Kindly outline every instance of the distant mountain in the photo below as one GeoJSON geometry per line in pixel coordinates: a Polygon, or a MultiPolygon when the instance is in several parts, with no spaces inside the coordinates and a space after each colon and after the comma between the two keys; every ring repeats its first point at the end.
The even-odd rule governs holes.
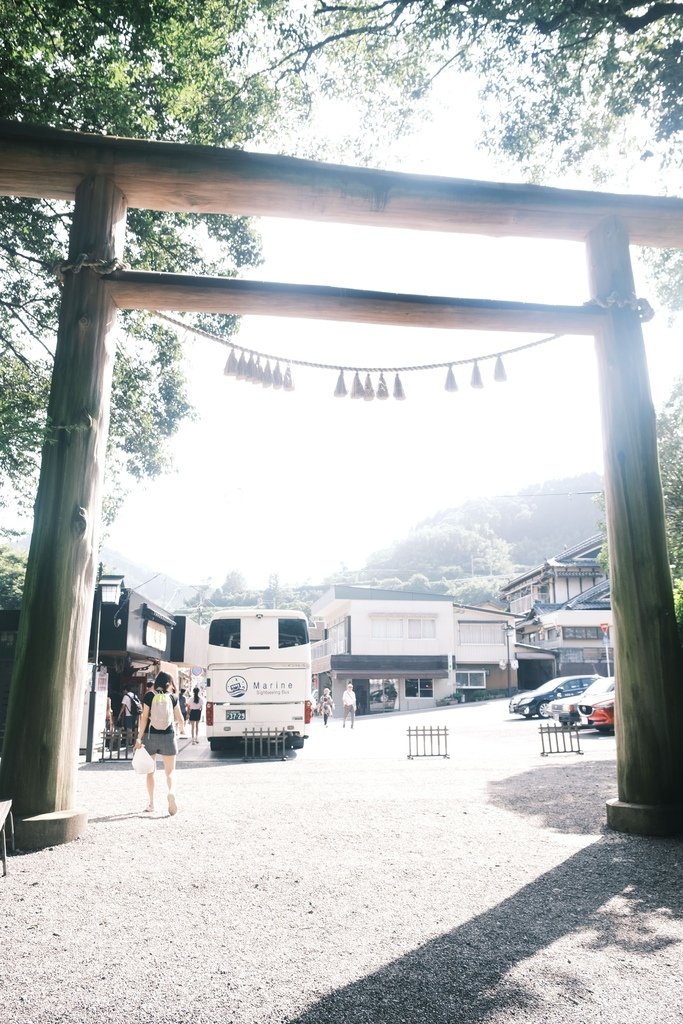
{"type": "MultiPolygon", "coordinates": [[[[196,602],[197,594],[194,588],[160,572],[155,572],[152,568],[133,561],[114,549],[103,547],[99,552],[104,574],[123,575],[125,587],[135,590],[151,601],[159,605],[171,613],[196,602]]],[[[30,543],[30,535],[25,535],[6,543],[11,547],[27,553],[30,543]]]]}
{"type": "Polygon", "coordinates": [[[142,594],[151,601],[159,605],[171,613],[196,601],[196,592],[193,587],[144,565],[132,561],[118,551],[104,546],[99,554],[106,574],[123,574],[125,586],[142,594]]]}
{"type": "Polygon", "coordinates": [[[388,548],[369,556],[367,567],[376,572],[403,576],[407,573],[422,573],[433,579],[469,576],[501,576],[534,567],[550,557],[598,532],[604,517],[603,504],[598,500],[602,493],[602,477],[590,472],[580,476],[549,481],[526,487],[517,494],[474,499],[441,511],[417,524],[406,537],[394,541],[388,548]]]}

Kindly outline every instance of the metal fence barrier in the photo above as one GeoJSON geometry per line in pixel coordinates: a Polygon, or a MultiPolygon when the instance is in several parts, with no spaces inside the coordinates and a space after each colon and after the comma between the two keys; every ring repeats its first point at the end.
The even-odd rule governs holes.
{"type": "Polygon", "coordinates": [[[539,728],[542,742],[541,756],[545,757],[555,753],[574,753],[583,754],[580,745],[578,727],[574,725],[542,724],[539,728]]]}
{"type": "Polygon", "coordinates": [[[100,761],[109,760],[129,760],[132,756],[137,736],[137,729],[132,730],[118,727],[113,729],[106,729],[101,735],[100,761]]]}
{"type": "Polygon", "coordinates": [[[279,757],[285,761],[285,748],[287,735],[285,731],[274,728],[260,729],[244,730],[244,760],[259,757],[279,757]]]}
{"type": "Polygon", "coordinates": [[[436,757],[449,758],[447,747],[448,730],[446,726],[428,727],[409,727],[407,731],[409,748],[408,758],[437,756],[436,757]]]}

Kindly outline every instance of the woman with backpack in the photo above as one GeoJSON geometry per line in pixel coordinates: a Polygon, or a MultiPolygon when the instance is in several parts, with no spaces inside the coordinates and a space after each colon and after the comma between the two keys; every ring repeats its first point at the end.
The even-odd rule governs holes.
{"type": "MultiPolygon", "coordinates": [[[[170,815],[177,814],[177,803],[175,793],[175,773],[177,746],[174,724],[176,721],[180,728],[180,735],[184,735],[184,721],[181,714],[177,698],[168,692],[172,679],[168,673],[162,671],[157,674],[153,689],[145,693],[138,736],[135,746],[136,751],[143,744],[149,754],[155,759],[157,753],[162,756],[167,785],[168,810],[170,815]]],[[[150,813],[154,811],[155,770],[146,775],[149,803],[145,810],[150,813]]]]}
{"type": "Polygon", "coordinates": [[[193,689],[193,695],[192,700],[188,703],[189,717],[191,729],[191,743],[195,744],[199,742],[198,735],[199,723],[201,719],[203,707],[203,700],[200,695],[199,687],[195,686],[193,689]]]}

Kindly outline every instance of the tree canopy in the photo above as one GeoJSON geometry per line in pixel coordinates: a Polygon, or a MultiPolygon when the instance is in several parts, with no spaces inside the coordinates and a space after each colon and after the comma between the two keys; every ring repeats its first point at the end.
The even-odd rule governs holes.
{"type": "MultiPolygon", "coordinates": [[[[683,377],[679,377],[675,383],[670,396],[657,420],[657,426],[660,469],[664,494],[669,555],[673,568],[674,576],[683,581],[683,377]]],[[[678,589],[683,591],[683,582],[678,589]]]]}
{"type": "Polygon", "coordinates": [[[15,550],[3,543],[0,547],[0,610],[12,610],[20,607],[22,599],[26,568],[27,556],[25,552],[15,550]]]}
{"type": "MultiPolygon", "coordinates": [[[[278,6],[268,0],[248,0],[227,6],[217,0],[158,0],[146,5],[127,0],[65,4],[59,0],[0,0],[3,31],[0,41],[0,118],[91,132],[178,141],[240,146],[261,133],[277,107],[276,92],[249,70],[249,49],[278,6]]],[[[53,268],[66,258],[70,204],[0,197],[0,375],[0,504],[18,500],[31,505],[42,443],[59,305],[59,284],[53,268]]],[[[123,496],[125,477],[155,476],[169,467],[168,441],[192,412],[187,398],[181,347],[175,333],[142,313],[123,316],[115,368],[107,478],[109,516],[123,496]]],[[[126,265],[154,270],[229,275],[260,261],[260,243],[248,221],[224,216],[200,218],[134,210],[128,214],[126,265]]],[[[236,318],[203,318],[215,333],[229,335],[236,329],[236,318]]]]}
{"type": "Polygon", "coordinates": [[[683,50],[683,3],[624,0],[446,0],[437,4],[427,0],[352,0],[335,4],[318,0],[283,31],[283,50],[290,46],[289,64],[305,79],[313,80],[325,64],[341,66],[357,94],[360,82],[381,88],[382,80],[400,83],[405,104],[418,104],[435,79],[448,68],[468,69],[479,76],[482,99],[492,99],[489,140],[496,147],[527,161],[557,150],[569,161],[581,158],[610,138],[625,119],[641,116],[648,125],[641,156],[649,157],[659,145],[663,160],[672,158],[683,124],[683,78],[680,73],[683,50]]]}

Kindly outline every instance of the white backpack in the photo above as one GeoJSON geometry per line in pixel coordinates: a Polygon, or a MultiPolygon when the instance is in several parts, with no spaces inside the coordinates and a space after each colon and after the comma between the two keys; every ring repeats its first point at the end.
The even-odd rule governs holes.
{"type": "Polygon", "coordinates": [[[155,693],[152,701],[150,713],[150,724],[152,728],[158,731],[165,731],[172,726],[174,718],[174,708],[170,695],[165,693],[155,693]]]}

